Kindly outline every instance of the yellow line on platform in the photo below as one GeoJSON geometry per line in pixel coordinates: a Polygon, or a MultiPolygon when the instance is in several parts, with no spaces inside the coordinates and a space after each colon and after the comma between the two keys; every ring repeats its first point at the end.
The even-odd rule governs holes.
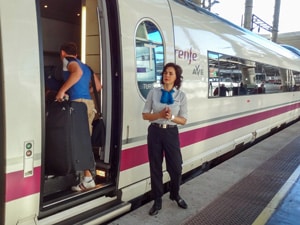
{"type": "Polygon", "coordinates": [[[275,211],[276,211],[278,206],[283,199],[284,199],[288,192],[292,187],[295,183],[300,175],[300,166],[298,166],[298,167],[289,178],[279,191],[273,198],[263,211],[261,213],[252,224],[253,225],[263,225],[267,223],[267,222],[275,211]]]}

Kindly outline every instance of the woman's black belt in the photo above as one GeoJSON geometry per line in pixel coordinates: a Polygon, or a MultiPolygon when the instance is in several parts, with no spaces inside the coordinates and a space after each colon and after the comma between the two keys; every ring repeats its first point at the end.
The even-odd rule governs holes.
{"type": "Polygon", "coordinates": [[[176,125],[162,124],[155,123],[151,123],[152,126],[158,127],[163,129],[174,128],[178,126],[176,125]]]}

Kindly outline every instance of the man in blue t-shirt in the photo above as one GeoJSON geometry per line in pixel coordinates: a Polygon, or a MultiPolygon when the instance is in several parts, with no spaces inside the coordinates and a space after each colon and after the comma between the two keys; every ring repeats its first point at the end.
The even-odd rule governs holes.
{"type": "MultiPolygon", "coordinates": [[[[89,124],[90,134],[92,130],[92,122],[94,118],[95,114],[95,110],[94,103],[91,97],[90,92],[90,86],[91,76],[95,77],[88,66],[77,59],[77,47],[75,43],[69,42],[62,45],[60,49],[60,56],[63,63],[63,78],[65,82],[59,90],[56,96],[56,101],[62,101],[67,96],[72,101],[84,102],[86,104],[88,112],[89,124]]],[[[83,180],[77,185],[72,187],[72,190],[76,191],[80,191],[88,189],[95,187],[95,183],[90,170],[85,170],[83,180]]],[[[99,87],[100,80],[95,79],[96,85],[99,87]]]]}

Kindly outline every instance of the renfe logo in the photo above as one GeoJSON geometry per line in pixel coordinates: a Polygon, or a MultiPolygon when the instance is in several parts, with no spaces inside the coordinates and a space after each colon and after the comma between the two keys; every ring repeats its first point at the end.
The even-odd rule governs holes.
{"type": "Polygon", "coordinates": [[[175,53],[179,59],[183,59],[188,61],[188,64],[191,64],[192,61],[196,61],[198,56],[197,53],[193,53],[192,50],[192,48],[188,49],[190,50],[183,51],[185,50],[175,49],[175,53]]]}

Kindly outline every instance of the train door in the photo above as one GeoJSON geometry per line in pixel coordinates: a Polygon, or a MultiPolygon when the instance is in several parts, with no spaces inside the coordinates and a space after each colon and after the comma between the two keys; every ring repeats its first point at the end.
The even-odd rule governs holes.
{"type": "MultiPolygon", "coordinates": [[[[105,196],[117,196],[116,186],[118,170],[120,146],[121,120],[121,112],[120,108],[121,102],[120,82],[119,77],[115,74],[120,74],[119,51],[118,39],[111,40],[110,37],[119,37],[116,10],[116,4],[106,4],[106,1],[88,0],[75,0],[71,1],[65,0],[40,0],[40,30],[42,41],[45,88],[45,110],[55,99],[55,95],[60,86],[63,81],[61,72],[62,68],[60,60],[60,44],[67,42],[75,42],[78,46],[78,57],[92,68],[102,82],[102,89],[99,95],[99,103],[104,120],[105,126],[105,144],[102,148],[97,147],[93,149],[96,165],[96,170],[94,171],[96,187],[90,190],[83,192],[75,192],[71,190],[71,187],[80,181],[81,174],[76,172],[65,175],[48,174],[45,170],[45,164],[47,161],[46,146],[43,151],[43,173],[41,194],[40,219],[59,211],[70,208],[81,203],[105,196]]],[[[45,126],[44,133],[48,127],[45,126]]]]}

